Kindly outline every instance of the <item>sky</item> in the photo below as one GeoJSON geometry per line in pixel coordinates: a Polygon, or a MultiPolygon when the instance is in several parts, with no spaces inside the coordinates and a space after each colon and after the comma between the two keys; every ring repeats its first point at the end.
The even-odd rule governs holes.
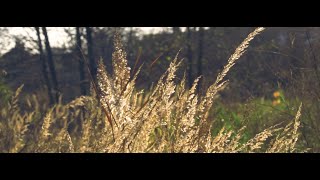
{"type": "MultiPolygon", "coordinates": [[[[52,45],[53,46],[58,46],[63,44],[67,39],[67,34],[64,32],[63,27],[50,27],[46,29],[48,29],[48,33],[50,41],[50,42],[52,45]]],[[[11,29],[10,27],[9,33],[12,35],[27,35],[32,33],[32,29],[31,31],[25,28],[21,27],[12,27],[11,29]]],[[[145,33],[156,33],[160,31],[161,31],[162,28],[160,27],[141,27],[137,28],[140,29],[145,33]]]]}
{"type": "MultiPolygon", "coordinates": [[[[36,35],[34,29],[29,27],[30,28],[20,27],[10,27],[8,36],[1,39],[0,38],[0,42],[6,41],[8,45],[3,46],[0,51],[1,53],[2,54],[11,49],[15,45],[14,41],[9,37],[15,36],[19,36],[32,37],[36,40],[36,35]]],[[[50,42],[51,46],[54,47],[60,47],[64,44],[67,43],[68,39],[67,35],[64,31],[64,27],[48,27],[47,29],[50,42]]],[[[137,27],[138,30],[139,28],[142,32],[147,34],[152,33],[156,33],[161,31],[164,29],[161,27],[137,27]]]]}

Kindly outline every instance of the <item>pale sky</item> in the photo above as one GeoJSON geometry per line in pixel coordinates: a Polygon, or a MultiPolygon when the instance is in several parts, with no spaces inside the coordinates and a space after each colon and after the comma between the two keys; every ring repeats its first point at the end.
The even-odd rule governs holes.
{"type": "MultiPolygon", "coordinates": [[[[10,27],[9,30],[9,37],[7,37],[0,39],[0,41],[9,41],[8,45],[7,45],[0,50],[1,54],[7,51],[12,48],[15,44],[10,38],[10,36],[14,35],[19,36],[32,37],[36,40],[36,35],[34,30],[33,28],[19,27],[10,27]]],[[[64,27],[48,27],[47,30],[48,30],[48,34],[51,46],[53,47],[57,47],[61,46],[67,42],[68,41],[67,36],[67,35],[64,31],[64,27]]],[[[136,28],[141,30],[145,33],[155,33],[160,32],[165,28],[161,27],[138,27],[136,28]]]]}
{"type": "MultiPolygon", "coordinates": [[[[48,33],[50,41],[50,42],[52,45],[53,46],[57,46],[62,45],[65,41],[66,43],[67,35],[64,31],[64,27],[48,27],[48,33]]],[[[10,30],[9,29],[11,35],[28,35],[28,33],[31,35],[35,34],[34,30],[28,29],[21,27],[11,27],[10,30]]],[[[160,31],[161,31],[162,28],[160,27],[141,27],[137,28],[140,29],[146,33],[156,33],[160,31]]]]}

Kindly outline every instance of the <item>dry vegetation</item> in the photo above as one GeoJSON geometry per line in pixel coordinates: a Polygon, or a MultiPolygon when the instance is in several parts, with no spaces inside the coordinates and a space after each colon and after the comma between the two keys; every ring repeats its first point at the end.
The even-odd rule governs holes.
{"type": "Polygon", "coordinates": [[[7,152],[209,152],[298,152],[295,146],[299,136],[298,129],[300,125],[301,104],[293,122],[284,127],[279,124],[268,128],[244,142],[242,136],[246,130],[246,126],[237,131],[221,129],[218,134],[213,136],[211,132],[213,119],[208,115],[218,94],[229,83],[224,78],[233,66],[246,50],[251,40],[265,29],[257,28],[242,42],[231,56],[216,80],[208,89],[203,97],[197,94],[197,85],[200,77],[195,80],[191,89],[186,89],[186,83],[185,76],[179,83],[175,74],[182,61],[177,55],[167,70],[159,79],[156,85],[146,91],[140,91],[135,88],[135,82],[138,76],[140,69],[135,68],[131,71],[127,64],[126,54],[121,43],[119,35],[115,35],[113,59],[113,73],[108,73],[102,61],[99,62],[97,78],[97,85],[92,84],[91,96],[82,96],[65,105],[59,103],[50,108],[42,107],[35,96],[27,97],[25,105],[27,110],[22,113],[19,107],[18,97],[23,87],[18,89],[8,105],[1,108],[0,125],[0,152],[7,152]]]}

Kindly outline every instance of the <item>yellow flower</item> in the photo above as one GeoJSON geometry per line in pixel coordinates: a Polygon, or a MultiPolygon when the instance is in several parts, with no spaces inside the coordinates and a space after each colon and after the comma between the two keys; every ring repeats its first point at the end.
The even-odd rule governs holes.
{"type": "Polygon", "coordinates": [[[279,104],[281,104],[281,100],[279,99],[275,100],[272,102],[273,107],[274,106],[275,106],[279,104]]]}
{"type": "Polygon", "coordinates": [[[273,94],[273,97],[276,98],[280,97],[280,92],[279,91],[275,91],[273,94]]]}

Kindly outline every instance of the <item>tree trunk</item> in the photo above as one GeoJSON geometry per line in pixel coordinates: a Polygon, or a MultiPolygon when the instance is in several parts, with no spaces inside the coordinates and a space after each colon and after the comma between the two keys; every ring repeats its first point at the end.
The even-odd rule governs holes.
{"type": "MultiPolygon", "coordinates": [[[[203,27],[199,27],[199,42],[198,49],[199,47],[198,52],[198,60],[197,65],[198,75],[197,75],[198,77],[202,75],[203,75],[202,72],[202,67],[203,51],[203,43],[204,35],[204,31],[203,27]]],[[[202,85],[201,79],[200,79],[198,87],[198,92],[199,92],[202,85]]]]}
{"type": "Polygon", "coordinates": [[[47,64],[46,60],[44,56],[43,50],[41,37],[40,33],[40,29],[39,27],[35,27],[36,33],[37,33],[38,43],[39,51],[40,55],[40,59],[42,66],[42,71],[43,75],[47,88],[49,100],[49,104],[52,105],[54,103],[54,99],[52,93],[52,89],[50,81],[48,74],[47,68],[47,64]]]}
{"type": "Polygon", "coordinates": [[[132,61],[133,59],[133,27],[130,27],[129,33],[128,36],[128,43],[127,47],[128,51],[128,57],[129,61],[132,61]]]}
{"type": "Polygon", "coordinates": [[[179,34],[181,32],[180,27],[172,27],[173,33],[174,34],[179,34]]]}
{"type": "Polygon", "coordinates": [[[82,49],[82,44],[81,40],[80,27],[76,27],[76,47],[77,57],[79,61],[79,67],[80,83],[81,95],[85,95],[87,94],[86,90],[85,77],[85,67],[84,60],[83,60],[81,51],[82,49]]]}
{"type": "Polygon", "coordinates": [[[51,48],[47,32],[46,27],[42,27],[42,29],[45,39],[46,53],[47,51],[48,62],[51,76],[53,83],[53,88],[55,96],[55,99],[57,103],[59,98],[60,93],[58,88],[58,84],[56,74],[55,66],[53,60],[51,48]]]}
{"type": "Polygon", "coordinates": [[[92,33],[92,29],[90,27],[86,27],[86,38],[87,42],[88,56],[89,61],[90,65],[90,71],[93,78],[96,84],[97,65],[94,58],[93,50],[92,33]]]}
{"type": "Polygon", "coordinates": [[[192,54],[193,56],[192,48],[191,31],[190,27],[187,27],[187,57],[188,61],[187,72],[188,82],[189,88],[191,88],[193,83],[192,70],[192,65],[193,67],[192,60],[192,54]]]}

